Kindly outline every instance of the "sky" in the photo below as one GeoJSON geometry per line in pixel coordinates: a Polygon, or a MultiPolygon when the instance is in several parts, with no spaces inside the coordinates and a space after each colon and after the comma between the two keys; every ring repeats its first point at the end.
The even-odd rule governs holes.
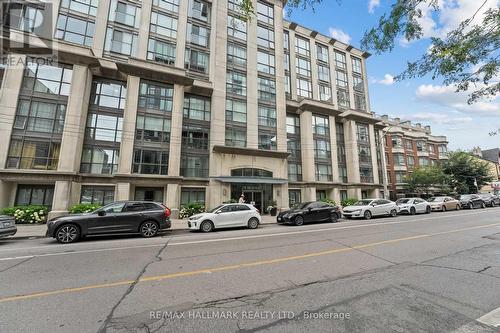
{"type": "MultiPolygon", "coordinates": [[[[431,76],[398,82],[394,82],[393,77],[405,70],[407,61],[415,61],[430,47],[430,36],[442,36],[455,27],[462,21],[470,17],[483,2],[479,0],[438,0],[441,7],[440,13],[433,13],[425,7],[422,8],[424,14],[420,22],[424,31],[424,39],[409,42],[401,38],[392,52],[379,55],[373,54],[367,61],[367,72],[369,83],[369,92],[372,111],[380,115],[385,114],[425,125],[431,125],[432,135],[444,135],[448,138],[450,150],[468,150],[478,146],[484,149],[500,147],[500,136],[490,136],[489,132],[500,127],[500,96],[493,100],[486,100],[470,105],[466,104],[468,93],[456,93],[454,87],[443,86],[441,79],[432,80],[431,76]]],[[[294,8],[289,16],[286,10],[284,14],[286,19],[358,47],[365,31],[376,25],[380,16],[389,11],[395,0],[341,0],[340,4],[335,0],[322,0],[321,4],[315,6],[314,11],[310,9],[303,11],[294,8]]],[[[482,13],[489,8],[500,6],[500,0],[488,0],[474,19],[480,20],[482,13]]]]}

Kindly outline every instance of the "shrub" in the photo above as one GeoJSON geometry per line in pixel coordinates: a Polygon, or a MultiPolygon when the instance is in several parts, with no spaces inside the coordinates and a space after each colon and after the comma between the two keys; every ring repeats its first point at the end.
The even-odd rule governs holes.
{"type": "Polygon", "coordinates": [[[2,214],[9,215],[14,217],[17,224],[24,224],[45,223],[46,221],[48,211],[48,207],[42,206],[28,205],[30,206],[19,206],[6,208],[2,210],[2,214]]]}
{"type": "Polygon", "coordinates": [[[324,202],[330,204],[328,205],[336,206],[336,202],[332,199],[328,198],[325,198],[321,199],[321,202],[324,202]]]}
{"type": "Polygon", "coordinates": [[[199,213],[205,212],[205,207],[203,203],[201,202],[192,202],[181,206],[179,213],[179,218],[183,219],[199,213]]]}
{"type": "Polygon", "coordinates": [[[354,198],[348,198],[346,199],[345,199],[341,201],[341,205],[344,207],[349,206],[354,204],[358,201],[359,201],[358,199],[354,198]]]}
{"type": "Polygon", "coordinates": [[[87,213],[92,212],[101,207],[103,206],[99,204],[82,203],[73,206],[70,208],[69,213],[72,214],[87,213]]]}

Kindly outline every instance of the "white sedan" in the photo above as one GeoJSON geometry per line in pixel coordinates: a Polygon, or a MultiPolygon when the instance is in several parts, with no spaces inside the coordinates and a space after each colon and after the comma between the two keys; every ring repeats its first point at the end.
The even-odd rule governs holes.
{"type": "Polygon", "coordinates": [[[256,208],[250,204],[238,203],[234,203],[230,204],[223,204],[218,206],[207,212],[194,215],[188,218],[188,228],[192,230],[201,230],[204,232],[209,232],[219,228],[243,227],[244,226],[250,229],[256,229],[261,222],[261,218],[260,214],[256,208]]]}
{"type": "Polygon", "coordinates": [[[417,213],[424,213],[428,214],[431,212],[431,208],[430,204],[426,201],[420,198],[402,198],[395,201],[398,206],[400,215],[402,213],[413,215],[417,213]]]}
{"type": "Polygon", "coordinates": [[[398,212],[398,207],[395,202],[389,200],[383,199],[363,199],[351,206],[343,207],[343,215],[348,219],[355,218],[359,218],[370,219],[374,216],[388,216],[395,217],[398,212]]]}

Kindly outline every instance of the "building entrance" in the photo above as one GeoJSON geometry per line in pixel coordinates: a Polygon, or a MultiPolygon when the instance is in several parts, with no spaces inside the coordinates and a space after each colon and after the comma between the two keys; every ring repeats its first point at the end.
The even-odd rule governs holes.
{"type": "Polygon", "coordinates": [[[245,203],[253,204],[261,213],[265,213],[266,207],[270,205],[272,200],[272,184],[243,184],[235,183],[231,185],[231,199],[238,201],[242,193],[245,198],[245,203]]]}

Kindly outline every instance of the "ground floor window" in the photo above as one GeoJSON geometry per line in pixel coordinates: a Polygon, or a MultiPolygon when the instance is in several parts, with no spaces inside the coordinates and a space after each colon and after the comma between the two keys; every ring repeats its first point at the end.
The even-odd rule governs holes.
{"type": "Polygon", "coordinates": [[[341,201],[345,200],[349,197],[348,196],[347,190],[340,190],[340,195],[341,201]]]}
{"type": "Polygon", "coordinates": [[[106,205],[114,201],[114,194],[115,190],[114,187],[106,186],[82,186],[80,202],[88,204],[95,204],[106,205]]]}
{"type": "Polygon", "coordinates": [[[301,202],[301,190],[299,189],[293,189],[289,190],[289,207],[293,207],[297,204],[301,202]]]}
{"type": "Polygon", "coordinates": [[[151,187],[153,188],[145,187],[136,187],[135,192],[135,200],[142,201],[151,201],[163,203],[163,197],[164,191],[163,187],[151,187]]]}
{"type": "Polygon", "coordinates": [[[15,203],[16,206],[31,205],[42,205],[47,206],[50,208],[52,205],[54,189],[54,186],[50,185],[19,185],[17,191],[15,203]]]}
{"type": "Polygon", "coordinates": [[[368,198],[368,191],[364,190],[362,191],[361,192],[361,198],[364,199],[368,198]]]}
{"type": "Polygon", "coordinates": [[[203,188],[182,188],[181,191],[181,206],[189,203],[196,202],[200,202],[204,204],[205,204],[205,189],[203,188]]]}
{"type": "Polygon", "coordinates": [[[323,200],[327,198],[326,191],[327,190],[316,190],[316,200],[319,201],[323,200]]]}
{"type": "MultiPolygon", "coordinates": [[[[231,200],[238,200],[243,193],[245,203],[251,204],[257,208],[261,212],[266,212],[267,207],[271,205],[273,201],[273,185],[269,184],[249,183],[232,183],[231,186],[231,200]]],[[[253,169],[254,171],[258,170],[265,171],[260,169],[253,169]]]]}

